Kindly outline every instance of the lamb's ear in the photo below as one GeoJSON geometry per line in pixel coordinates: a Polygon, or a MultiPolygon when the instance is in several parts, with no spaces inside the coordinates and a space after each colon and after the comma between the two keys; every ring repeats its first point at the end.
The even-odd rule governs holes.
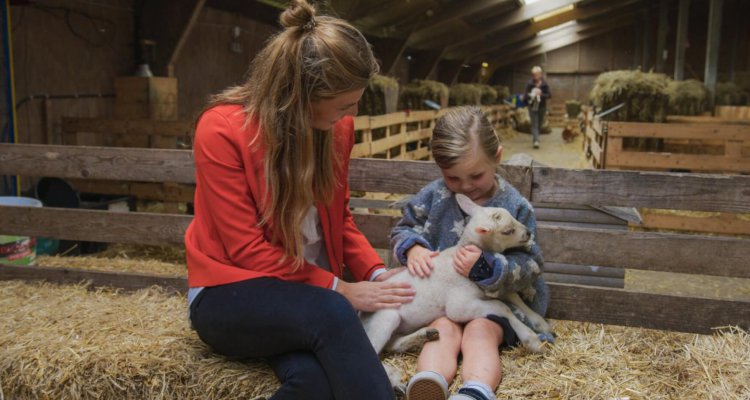
{"type": "Polygon", "coordinates": [[[460,208],[469,216],[473,216],[476,211],[480,206],[475,203],[468,197],[462,194],[456,194],[456,199],[460,208]]]}

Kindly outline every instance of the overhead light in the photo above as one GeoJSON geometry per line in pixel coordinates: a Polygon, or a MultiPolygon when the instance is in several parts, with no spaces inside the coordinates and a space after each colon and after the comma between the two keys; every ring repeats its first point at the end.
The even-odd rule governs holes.
{"type": "Polygon", "coordinates": [[[569,5],[559,8],[537,16],[531,19],[534,23],[538,22],[542,20],[547,19],[552,17],[572,10],[575,8],[575,4],[569,4],[569,5]]]}
{"type": "Polygon", "coordinates": [[[547,29],[542,30],[537,33],[537,36],[542,36],[571,27],[577,25],[577,21],[576,20],[572,20],[552,27],[547,29]]]}
{"type": "Polygon", "coordinates": [[[481,64],[482,68],[488,68],[489,66],[490,65],[486,62],[482,62],[481,64]]]}
{"type": "Polygon", "coordinates": [[[534,3],[539,1],[541,0],[521,0],[523,5],[526,5],[534,3]]]}

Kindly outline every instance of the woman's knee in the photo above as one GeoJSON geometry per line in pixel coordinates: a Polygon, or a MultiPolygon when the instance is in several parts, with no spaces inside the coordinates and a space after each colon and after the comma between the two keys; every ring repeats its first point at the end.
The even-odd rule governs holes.
{"type": "Polygon", "coordinates": [[[353,324],[361,325],[358,314],[349,301],[342,295],[334,291],[330,291],[319,298],[316,307],[322,315],[319,316],[309,316],[316,319],[320,323],[334,331],[339,331],[345,328],[349,327],[353,324]]]}
{"type": "Polygon", "coordinates": [[[328,378],[321,365],[312,354],[302,353],[290,353],[275,361],[271,360],[271,364],[282,385],[277,394],[279,398],[290,399],[332,399],[333,395],[328,378]]]}
{"type": "Polygon", "coordinates": [[[481,318],[468,322],[463,330],[462,343],[478,343],[476,342],[490,343],[499,345],[503,336],[503,329],[496,323],[487,319],[481,318]]]}

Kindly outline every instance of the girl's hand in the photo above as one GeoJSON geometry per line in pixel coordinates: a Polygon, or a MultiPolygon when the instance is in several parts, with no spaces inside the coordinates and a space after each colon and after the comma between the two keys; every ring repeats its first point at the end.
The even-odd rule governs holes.
{"type": "Polygon", "coordinates": [[[463,276],[468,278],[470,272],[475,263],[477,262],[482,253],[481,249],[474,245],[469,245],[458,248],[453,258],[453,266],[456,271],[463,276]]]}
{"type": "Polygon", "coordinates": [[[409,283],[403,282],[370,282],[364,281],[355,283],[351,283],[339,280],[336,291],[343,295],[352,305],[356,310],[368,312],[373,312],[381,309],[392,308],[398,308],[402,304],[408,303],[412,301],[416,292],[409,283]]]}
{"type": "Polygon", "coordinates": [[[431,273],[434,266],[432,259],[437,256],[440,252],[429,250],[420,245],[413,245],[407,252],[407,267],[410,273],[413,275],[421,277],[428,277],[431,273]]]}

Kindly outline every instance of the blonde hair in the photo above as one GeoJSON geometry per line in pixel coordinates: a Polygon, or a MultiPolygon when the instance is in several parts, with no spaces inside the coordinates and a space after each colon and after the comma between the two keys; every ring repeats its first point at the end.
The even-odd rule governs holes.
{"type": "Polygon", "coordinates": [[[535,66],[531,68],[531,73],[542,73],[543,71],[541,67],[539,66],[535,66]]]}
{"type": "Polygon", "coordinates": [[[438,119],[433,130],[431,145],[432,155],[438,166],[443,169],[451,168],[461,159],[471,155],[478,149],[490,159],[494,161],[500,145],[500,140],[487,117],[478,106],[467,106],[450,111],[438,119]]]}
{"type": "Polygon", "coordinates": [[[304,0],[293,0],[279,18],[284,30],[271,38],[252,61],[246,80],[242,85],[229,88],[212,98],[207,108],[220,104],[241,104],[247,115],[247,122],[256,121],[265,152],[264,165],[266,197],[262,206],[261,225],[270,225],[272,234],[271,241],[284,247],[285,258],[292,258],[292,271],[298,270],[303,264],[302,222],[310,207],[316,202],[330,204],[336,184],[334,168],[339,161],[333,150],[333,131],[317,131],[311,125],[312,116],[311,102],[335,97],[343,93],[364,88],[379,69],[369,44],[358,30],[345,21],[327,16],[316,16],[316,9],[304,0]]]}

